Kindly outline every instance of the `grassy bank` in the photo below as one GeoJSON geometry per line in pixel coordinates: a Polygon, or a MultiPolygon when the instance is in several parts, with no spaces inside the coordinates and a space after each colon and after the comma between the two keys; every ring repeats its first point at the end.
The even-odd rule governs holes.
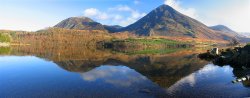
{"type": "Polygon", "coordinates": [[[126,39],[122,39],[124,40],[118,39],[113,39],[110,41],[104,41],[99,43],[98,45],[100,46],[104,46],[104,48],[110,48],[116,50],[152,50],[168,48],[179,48],[192,47],[193,45],[188,43],[177,41],[161,38],[130,38],[126,39]]]}
{"type": "Polygon", "coordinates": [[[109,49],[110,49],[113,51],[119,52],[131,55],[138,54],[165,54],[175,52],[181,49],[187,48],[188,47],[192,47],[192,45],[184,42],[177,41],[161,38],[130,38],[126,39],[122,39],[124,40],[118,39],[114,39],[110,41],[100,43],[100,45],[104,46],[104,48],[109,49]]]}
{"type": "Polygon", "coordinates": [[[183,42],[180,42],[172,40],[165,39],[161,38],[157,39],[153,39],[141,38],[142,39],[139,38],[137,39],[127,39],[123,41],[133,43],[137,44],[150,45],[159,45],[160,44],[171,45],[184,44],[183,42]]]}
{"type": "Polygon", "coordinates": [[[122,52],[129,55],[144,54],[167,54],[176,52],[180,50],[183,50],[179,48],[168,48],[164,49],[149,49],[134,51],[128,51],[122,52]]]}

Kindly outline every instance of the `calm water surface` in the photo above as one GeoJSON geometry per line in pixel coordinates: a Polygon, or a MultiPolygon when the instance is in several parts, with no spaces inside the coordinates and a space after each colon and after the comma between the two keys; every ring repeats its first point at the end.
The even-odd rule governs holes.
{"type": "Polygon", "coordinates": [[[234,69],[229,66],[220,67],[205,61],[200,60],[196,57],[200,50],[181,50],[166,54],[149,54],[129,55],[122,53],[115,53],[111,51],[85,49],[79,48],[59,50],[54,49],[45,51],[31,48],[4,48],[0,57],[0,98],[82,98],[145,98],[188,97],[233,97],[237,98],[246,97],[250,97],[249,81],[243,83],[233,84],[230,82],[235,79],[233,71],[234,69]]]}

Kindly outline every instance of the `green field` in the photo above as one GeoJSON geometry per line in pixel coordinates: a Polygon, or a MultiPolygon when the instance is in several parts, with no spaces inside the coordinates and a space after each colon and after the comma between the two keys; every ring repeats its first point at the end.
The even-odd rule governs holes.
{"type": "Polygon", "coordinates": [[[152,45],[161,44],[174,45],[179,44],[183,44],[185,43],[181,42],[165,39],[126,39],[125,42],[138,43],[140,43],[146,45],[152,45]]]}
{"type": "Polygon", "coordinates": [[[165,49],[148,49],[136,51],[124,52],[129,55],[144,54],[167,54],[176,52],[183,49],[184,48],[169,48],[165,49]]]}
{"type": "Polygon", "coordinates": [[[123,43],[127,45],[135,45],[135,46],[139,45],[152,46],[157,46],[155,45],[162,46],[168,46],[183,45],[190,45],[184,42],[182,42],[171,40],[160,38],[153,39],[149,38],[151,39],[147,38],[129,38],[127,39],[121,40],[119,39],[111,40],[111,43],[115,44],[116,43],[123,43]]]}

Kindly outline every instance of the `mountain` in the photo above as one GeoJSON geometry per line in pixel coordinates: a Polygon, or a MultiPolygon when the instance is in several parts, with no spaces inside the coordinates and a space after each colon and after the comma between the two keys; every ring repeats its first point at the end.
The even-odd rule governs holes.
{"type": "Polygon", "coordinates": [[[69,29],[84,30],[106,30],[111,33],[117,32],[121,31],[119,30],[123,28],[124,27],[117,25],[111,25],[113,26],[107,25],[103,25],[99,23],[94,21],[91,19],[87,17],[71,17],[62,21],[53,27],[60,28],[69,29]]]}
{"type": "Polygon", "coordinates": [[[112,26],[104,25],[101,24],[92,20],[92,19],[85,17],[73,17],[66,19],[54,26],[54,27],[61,28],[71,29],[84,30],[104,30],[110,32],[108,33],[123,32],[127,31],[129,32],[136,35],[143,36],[163,36],[182,37],[199,38],[203,39],[220,40],[231,40],[234,36],[234,35],[223,31],[210,29],[210,28],[198,21],[183,14],[182,14],[171,7],[167,5],[162,5],[157,8],[136,22],[126,27],[122,27],[117,25],[112,26]]]}
{"type": "Polygon", "coordinates": [[[238,34],[240,34],[248,38],[250,38],[250,32],[241,32],[238,34]]]}
{"type": "Polygon", "coordinates": [[[142,18],[136,22],[124,28],[123,31],[128,31],[134,33],[138,35],[149,36],[155,36],[153,35],[160,36],[170,36],[189,37],[198,38],[215,39],[230,40],[232,36],[223,32],[213,30],[208,27],[200,22],[187,16],[182,14],[171,7],[167,5],[161,5],[161,6],[152,11],[147,15],[142,18]]]}
{"type": "Polygon", "coordinates": [[[108,26],[110,25],[104,25],[104,28],[110,32],[111,33],[119,32],[123,27],[118,25],[108,26]]]}
{"type": "Polygon", "coordinates": [[[250,33],[245,32],[241,32],[238,34],[242,35],[240,37],[240,41],[244,43],[249,43],[250,41],[250,33]]]}
{"type": "Polygon", "coordinates": [[[248,36],[246,33],[240,33],[236,32],[233,30],[223,25],[217,25],[215,26],[211,26],[210,28],[214,30],[222,32],[227,33],[231,35],[235,38],[240,42],[242,43],[246,43],[250,42],[250,35],[249,37],[250,33],[248,36]]]}
{"type": "Polygon", "coordinates": [[[70,29],[85,30],[106,30],[103,25],[97,22],[96,22],[89,18],[85,17],[71,17],[62,21],[53,27],[61,28],[70,29]]]}
{"type": "Polygon", "coordinates": [[[209,27],[209,28],[214,30],[223,32],[232,34],[236,35],[240,35],[238,33],[223,25],[215,25],[217,26],[213,26],[209,27]]]}
{"type": "Polygon", "coordinates": [[[236,32],[233,30],[223,25],[218,25],[214,26],[208,27],[214,30],[222,32],[227,33],[233,36],[239,41],[245,43],[250,42],[250,35],[249,37],[250,33],[249,34],[245,33],[240,33],[236,32]]]}

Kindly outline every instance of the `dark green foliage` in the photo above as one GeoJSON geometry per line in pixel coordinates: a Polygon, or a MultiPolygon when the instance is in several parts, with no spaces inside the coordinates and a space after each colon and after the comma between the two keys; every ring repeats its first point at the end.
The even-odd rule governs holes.
{"type": "Polygon", "coordinates": [[[191,36],[194,38],[198,38],[197,37],[195,34],[195,32],[189,30],[186,34],[186,35],[191,36]]]}

